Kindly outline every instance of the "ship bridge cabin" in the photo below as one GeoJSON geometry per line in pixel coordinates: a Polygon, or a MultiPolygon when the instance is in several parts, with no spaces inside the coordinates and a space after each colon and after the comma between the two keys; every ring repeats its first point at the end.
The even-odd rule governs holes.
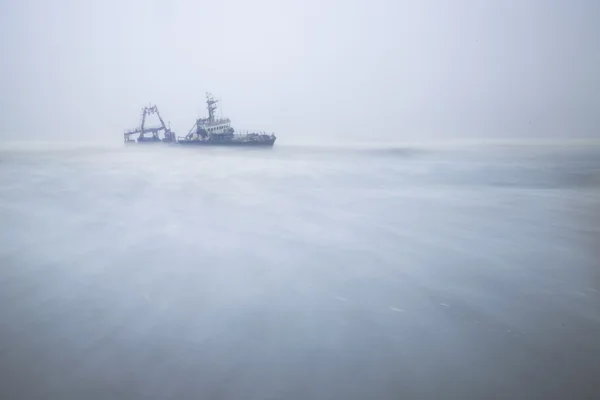
{"type": "Polygon", "coordinates": [[[231,122],[229,118],[225,118],[223,119],[216,119],[212,121],[208,119],[198,119],[197,124],[198,130],[203,129],[210,135],[229,134],[234,132],[231,126],[231,122]]]}

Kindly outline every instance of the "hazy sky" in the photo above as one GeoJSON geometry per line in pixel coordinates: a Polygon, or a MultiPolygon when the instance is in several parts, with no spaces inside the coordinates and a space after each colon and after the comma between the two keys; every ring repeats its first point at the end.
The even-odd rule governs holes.
{"type": "Polygon", "coordinates": [[[0,0],[0,92],[3,126],[0,136],[14,138],[23,133],[46,139],[122,140],[122,130],[138,125],[141,106],[154,102],[179,135],[183,135],[200,115],[205,115],[204,95],[207,90],[223,100],[223,113],[233,119],[234,127],[275,131],[283,142],[317,135],[388,138],[392,140],[465,137],[600,136],[600,0],[433,1],[371,0],[252,0],[161,0],[0,0]]]}

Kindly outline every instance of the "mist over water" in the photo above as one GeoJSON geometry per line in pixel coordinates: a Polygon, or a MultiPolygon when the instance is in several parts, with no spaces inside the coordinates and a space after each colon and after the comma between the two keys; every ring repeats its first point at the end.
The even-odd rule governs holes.
{"type": "Polygon", "coordinates": [[[550,399],[596,399],[600,390],[600,84],[600,1],[349,0],[278,1],[4,0],[0,2],[0,292],[0,399],[241,399],[245,400],[550,399]],[[123,147],[123,130],[164,125],[181,138],[208,116],[207,91],[219,101],[215,116],[229,119],[236,132],[274,132],[278,138],[273,149],[219,149],[172,146],[123,147]],[[147,106],[157,111],[142,122],[141,108],[147,106]]]}
{"type": "Polygon", "coordinates": [[[343,148],[275,145],[273,149],[188,149],[175,146],[56,148],[13,148],[0,151],[0,398],[310,399],[489,398],[593,398],[600,369],[600,146],[491,146],[343,148]]]}

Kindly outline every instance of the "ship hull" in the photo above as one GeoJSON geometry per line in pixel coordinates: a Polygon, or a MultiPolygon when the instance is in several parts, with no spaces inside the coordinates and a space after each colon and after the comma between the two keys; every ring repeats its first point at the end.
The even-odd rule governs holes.
{"type": "Polygon", "coordinates": [[[189,146],[210,146],[233,147],[274,147],[275,139],[270,140],[252,141],[220,141],[198,140],[182,140],[178,141],[179,144],[189,146]]]}
{"type": "Polygon", "coordinates": [[[141,145],[147,145],[162,144],[166,144],[175,143],[174,141],[168,140],[141,140],[137,139],[139,140],[129,140],[124,142],[126,146],[141,145]]]}

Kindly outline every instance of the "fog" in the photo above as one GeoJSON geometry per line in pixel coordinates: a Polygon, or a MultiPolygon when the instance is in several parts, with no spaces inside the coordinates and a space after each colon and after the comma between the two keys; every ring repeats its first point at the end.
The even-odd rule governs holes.
{"type": "MultiPolygon", "coordinates": [[[[593,1],[274,1],[17,0],[0,2],[0,107],[3,125],[0,134],[0,399],[344,399],[592,399],[599,390],[600,352],[600,100],[600,3],[593,1]],[[230,117],[234,128],[275,132],[277,136],[217,134],[206,139],[163,143],[153,140],[122,143],[124,130],[138,126],[141,108],[153,102],[178,136],[183,136],[205,112],[205,92],[221,100],[217,115],[230,117]]],[[[197,126],[198,135],[223,124],[197,126]]]]}
{"type": "Polygon", "coordinates": [[[47,140],[120,141],[122,130],[137,125],[141,106],[155,102],[178,135],[189,129],[197,116],[204,114],[204,93],[210,91],[222,100],[222,110],[238,129],[256,129],[278,132],[281,141],[328,140],[416,140],[462,138],[598,137],[600,77],[599,25],[600,3],[593,1],[556,1],[528,0],[498,2],[476,1],[350,1],[312,0],[285,2],[272,0],[176,1],[111,0],[88,2],[72,0],[4,0],[0,5],[0,44],[1,48],[0,101],[4,125],[0,137],[7,139],[37,138],[47,140]]]}

